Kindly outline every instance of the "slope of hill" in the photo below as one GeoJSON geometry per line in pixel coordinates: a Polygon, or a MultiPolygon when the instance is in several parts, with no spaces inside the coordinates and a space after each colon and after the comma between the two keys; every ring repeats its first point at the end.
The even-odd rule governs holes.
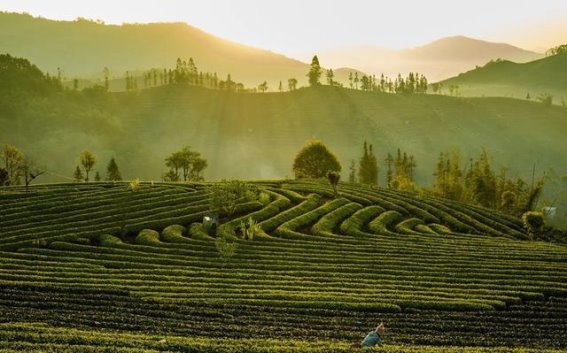
{"type": "Polygon", "coordinates": [[[322,61],[335,67],[343,65],[354,67],[369,73],[377,74],[384,73],[391,77],[395,77],[397,73],[418,72],[424,74],[432,81],[445,79],[484,64],[491,60],[501,58],[517,62],[525,62],[541,58],[542,54],[529,51],[503,43],[494,43],[460,36],[443,38],[420,47],[395,51],[381,48],[371,47],[354,48],[322,52],[319,56],[322,61]]]}
{"type": "Polygon", "coordinates": [[[6,352],[27,351],[76,352],[305,352],[353,352],[352,343],[359,342],[379,318],[387,324],[386,348],[387,352],[469,352],[564,352],[567,302],[567,247],[557,244],[520,240],[525,237],[518,220],[491,211],[433,198],[417,198],[406,193],[341,183],[337,199],[327,183],[273,180],[252,184],[271,197],[266,205],[255,201],[239,204],[234,215],[221,214],[221,224],[215,233],[236,245],[233,255],[221,251],[223,244],[206,233],[200,222],[209,209],[209,184],[178,184],[144,183],[134,192],[122,183],[91,183],[36,186],[29,193],[17,188],[0,188],[0,318],[0,345],[6,352]],[[241,221],[253,217],[262,229],[253,240],[242,240],[235,229],[241,221]]]}
{"type": "Polygon", "coordinates": [[[441,82],[446,87],[453,85],[458,85],[460,94],[464,96],[509,96],[523,98],[529,93],[532,99],[541,94],[549,93],[555,96],[555,102],[559,104],[562,99],[567,100],[567,55],[559,54],[531,62],[520,64],[507,61],[494,61],[483,66],[441,82]]]}
{"type": "MultiPolygon", "coordinates": [[[[55,74],[60,67],[64,80],[72,80],[78,77],[95,81],[101,78],[104,67],[109,67],[112,78],[124,77],[126,71],[138,72],[156,68],[173,68],[177,58],[187,59],[192,56],[200,70],[207,72],[216,72],[223,80],[229,73],[235,81],[244,83],[247,87],[254,87],[266,80],[272,90],[276,91],[280,80],[286,85],[288,78],[296,78],[301,86],[307,84],[308,64],[272,52],[243,45],[216,37],[184,23],[163,23],[110,25],[82,19],[74,21],[57,21],[20,14],[0,12],[0,52],[28,58],[43,70],[55,74]]],[[[116,87],[123,89],[124,84],[117,83],[116,87]]]]}
{"type": "MultiPolygon", "coordinates": [[[[49,94],[26,92],[14,99],[4,95],[0,96],[0,144],[12,143],[57,174],[71,176],[82,150],[89,149],[99,156],[98,170],[104,175],[105,165],[112,155],[116,157],[125,178],[160,179],[165,169],[163,158],[187,144],[200,152],[210,162],[204,176],[209,179],[222,178],[281,177],[290,176],[293,157],[308,138],[319,138],[340,156],[344,174],[351,159],[358,160],[364,140],[373,143],[379,160],[399,148],[414,154],[418,165],[416,175],[419,182],[428,182],[440,152],[459,148],[464,159],[478,155],[484,147],[498,162],[510,167],[510,172],[530,177],[535,160],[540,171],[553,167],[561,175],[566,174],[563,135],[567,128],[567,110],[560,107],[546,107],[539,103],[502,98],[460,98],[431,95],[400,95],[366,92],[326,86],[281,93],[242,94],[186,85],[170,85],[157,88],[124,93],[107,93],[102,90],[90,89],[82,92],[66,91],[56,88],[49,94]]],[[[8,84],[7,90],[19,91],[19,80],[8,84]]]]}

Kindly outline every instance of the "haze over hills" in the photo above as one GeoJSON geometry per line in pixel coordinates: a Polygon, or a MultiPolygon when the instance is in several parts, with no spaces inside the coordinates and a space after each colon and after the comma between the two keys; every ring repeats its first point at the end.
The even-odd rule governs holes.
{"type": "Polygon", "coordinates": [[[53,74],[57,72],[57,68],[61,68],[66,79],[71,80],[77,76],[84,77],[96,76],[101,77],[103,68],[108,67],[111,72],[111,77],[123,77],[126,71],[147,70],[153,68],[173,68],[178,57],[185,59],[192,57],[201,71],[216,72],[223,80],[227,74],[232,74],[232,79],[254,88],[266,79],[272,89],[276,89],[280,80],[286,83],[288,78],[295,77],[301,86],[306,83],[307,64],[269,51],[254,48],[218,38],[184,23],[167,23],[108,25],[87,20],[67,21],[56,21],[19,14],[0,12],[0,51],[6,53],[30,59],[40,68],[53,74]]]}
{"type": "Polygon", "coordinates": [[[510,172],[527,176],[536,160],[539,171],[554,167],[561,174],[566,174],[564,133],[567,129],[567,109],[560,107],[547,107],[540,103],[506,98],[460,98],[437,95],[414,94],[410,95],[367,92],[327,86],[301,89],[293,92],[254,94],[228,92],[181,84],[176,84],[130,92],[108,93],[100,90],[64,91],[46,82],[38,70],[22,66],[3,72],[0,99],[0,144],[14,144],[56,173],[70,177],[82,150],[88,149],[100,156],[99,170],[104,171],[105,163],[115,155],[126,178],[160,179],[165,169],[163,162],[165,156],[187,144],[201,152],[210,162],[205,174],[207,179],[232,178],[266,178],[290,176],[293,157],[308,138],[320,138],[340,156],[346,176],[349,161],[360,157],[362,143],[367,140],[373,144],[381,162],[388,153],[400,148],[415,155],[418,166],[416,174],[419,183],[428,183],[439,153],[458,148],[466,161],[486,147],[497,163],[509,166],[510,172]]]}
{"type": "MultiPolygon", "coordinates": [[[[233,79],[252,88],[264,81],[268,82],[269,90],[276,91],[281,80],[285,87],[288,78],[296,78],[301,86],[306,84],[306,72],[313,53],[303,56],[304,62],[275,53],[243,45],[216,37],[185,23],[166,23],[107,25],[88,20],[66,21],[57,21],[33,17],[29,15],[0,12],[0,51],[29,59],[45,71],[55,74],[60,67],[64,78],[69,81],[77,77],[95,80],[102,78],[103,67],[109,67],[112,78],[119,80],[110,86],[115,91],[124,86],[121,80],[127,71],[138,73],[154,68],[173,68],[176,59],[193,57],[199,70],[217,73],[221,79],[230,73],[233,79]]],[[[341,68],[334,79],[348,86],[348,73],[356,71],[379,75],[384,73],[391,77],[411,71],[425,74],[431,82],[448,78],[494,59],[501,58],[517,62],[523,62],[541,58],[542,54],[528,51],[502,43],[493,43],[459,36],[441,39],[420,47],[398,51],[369,47],[318,53],[322,67],[341,68]]]]}
{"type": "Polygon", "coordinates": [[[383,73],[391,77],[400,72],[403,74],[411,71],[425,74],[431,82],[441,80],[471,69],[479,65],[483,65],[491,60],[500,58],[517,62],[525,62],[541,58],[543,54],[529,51],[503,43],[495,43],[459,36],[440,39],[428,44],[415,48],[400,50],[392,50],[374,47],[365,47],[345,49],[321,52],[319,56],[320,60],[334,67],[344,65],[356,68],[368,73],[377,74],[383,73]]]}
{"type": "Polygon", "coordinates": [[[522,64],[506,61],[497,61],[491,62],[482,67],[478,68],[441,82],[446,89],[452,85],[458,85],[459,94],[463,96],[508,96],[524,99],[529,93],[532,100],[543,94],[550,94],[554,96],[554,103],[559,104],[567,100],[567,55],[561,54],[522,64]]]}

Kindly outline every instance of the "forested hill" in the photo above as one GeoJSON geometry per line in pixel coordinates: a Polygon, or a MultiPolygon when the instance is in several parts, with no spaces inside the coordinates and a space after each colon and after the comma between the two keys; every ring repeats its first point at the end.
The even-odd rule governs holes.
{"type": "Polygon", "coordinates": [[[561,104],[561,100],[567,101],[567,54],[558,54],[527,63],[516,63],[504,60],[499,60],[490,62],[484,66],[459,75],[455,77],[441,82],[447,91],[450,86],[458,86],[459,93],[464,96],[509,96],[523,99],[527,98],[536,99],[541,95],[552,94],[554,103],[561,104]]]}
{"type": "Polygon", "coordinates": [[[103,172],[110,157],[115,156],[125,178],[159,179],[165,170],[164,157],[187,144],[200,152],[210,162],[204,178],[265,178],[290,176],[293,157],[308,138],[319,138],[341,158],[345,180],[350,160],[360,158],[364,140],[373,143],[381,167],[380,178],[382,185],[385,175],[383,160],[388,152],[394,153],[398,147],[414,155],[417,163],[416,176],[419,183],[429,182],[439,153],[459,149],[464,161],[486,149],[496,160],[495,168],[501,164],[525,177],[530,176],[535,161],[539,172],[552,166],[560,173],[566,173],[564,134],[567,129],[567,109],[555,106],[547,107],[540,103],[504,98],[459,98],[436,95],[375,93],[325,86],[281,93],[237,93],[179,84],[121,93],[108,93],[101,87],[81,91],[63,90],[29,64],[7,65],[5,61],[16,60],[3,55],[0,75],[18,77],[23,79],[2,80],[3,91],[18,92],[17,97],[2,95],[0,99],[0,144],[13,144],[55,173],[71,177],[82,150],[87,149],[98,155],[99,164],[94,168],[103,172]],[[27,75],[37,78],[48,89],[36,91],[25,89],[27,75]]]}

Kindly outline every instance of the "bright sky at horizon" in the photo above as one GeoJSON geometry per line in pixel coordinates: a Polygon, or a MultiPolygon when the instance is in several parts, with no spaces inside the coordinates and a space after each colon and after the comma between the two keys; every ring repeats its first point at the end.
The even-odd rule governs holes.
{"type": "MultiPolygon", "coordinates": [[[[446,36],[463,35],[486,40],[503,41],[529,49],[543,49],[563,39],[546,34],[536,35],[546,24],[557,23],[563,28],[563,19],[567,19],[567,0],[481,0],[464,2],[452,0],[409,1],[353,0],[346,1],[325,0],[287,0],[278,2],[265,0],[163,0],[159,1],[105,0],[90,1],[74,0],[0,0],[0,11],[21,12],[52,19],[73,20],[79,17],[102,20],[107,23],[118,24],[126,22],[163,22],[182,21],[223,38],[293,56],[302,53],[357,46],[376,46],[395,49],[418,46],[446,36]]],[[[546,32],[558,32],[554,26],[546,32]]]]}

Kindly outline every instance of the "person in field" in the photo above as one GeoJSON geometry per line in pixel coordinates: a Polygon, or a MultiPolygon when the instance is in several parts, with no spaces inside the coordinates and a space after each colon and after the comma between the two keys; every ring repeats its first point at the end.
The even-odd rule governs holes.
{"type": "Polygon", "coordinates": [[[385,327],[382,321],[377,325],[376,329],[368,333],[364,339],[361,343],[362,348],[369,349],[373,349],[376,345],[381,346],[383,345],[382,338],[384,334],[385,330],[385,327]]]}

